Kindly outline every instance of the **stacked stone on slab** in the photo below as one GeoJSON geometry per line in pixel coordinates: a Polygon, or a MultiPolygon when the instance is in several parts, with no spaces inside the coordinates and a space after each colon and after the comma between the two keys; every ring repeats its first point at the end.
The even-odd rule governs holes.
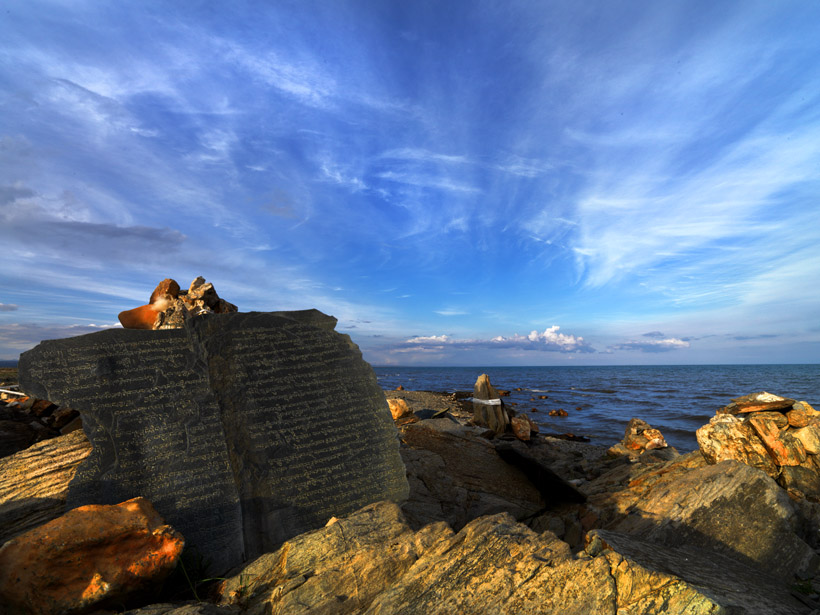
{"type": "Polygon", "coordinates": [[[795,495],[820,500],[820,413],[805,402],[782,397],[765,392],[759,392],[734,399],[727,406],[720,408],[708,424],[698,429],[696,433],[701,452],[709,463],[717,463],[729,459],[734,459],[762,470],[795,495]]]}
{"type": "Polygon", "coordinates": [[[119,319],[124,328],[157,330],[182,328],[186,319],[202,314],[211,313],[230,313],[239,311],[236,306],[219,297],[211,283],[207,283],[203,277],[199,276],[191,284],[187,291],[181,290],[179,284],[174,279],[166,279],[159,283],[152,293],[147,305],[121,312],[119,319]]]}

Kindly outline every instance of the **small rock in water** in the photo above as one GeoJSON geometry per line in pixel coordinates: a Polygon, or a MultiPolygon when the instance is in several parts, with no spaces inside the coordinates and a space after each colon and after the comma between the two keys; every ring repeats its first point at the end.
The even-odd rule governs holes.
{"type": "Polygon", "coordinates": [[[554,409],[549,411],[549,416],[558,417],[567,417],[568,415],[567,411],[563,409],[554,409]]]}

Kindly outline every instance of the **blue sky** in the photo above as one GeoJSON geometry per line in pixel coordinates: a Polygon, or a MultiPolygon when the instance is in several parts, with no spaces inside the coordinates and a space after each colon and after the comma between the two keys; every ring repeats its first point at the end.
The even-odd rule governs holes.
{"type": "Polygon", "coordinates": [[[118,311],[144,304],[157,282],[171,276],[184,286],[201,274],[242,311],[317,308],[335,316],[373,364],[512,365],[820,362],[820,4],[813,2],[410,1],[172,2],[111,3],[7,0],[0,13],[0,359],[10,359],[44,339],[84,333],[115,325],[118,311]]]}

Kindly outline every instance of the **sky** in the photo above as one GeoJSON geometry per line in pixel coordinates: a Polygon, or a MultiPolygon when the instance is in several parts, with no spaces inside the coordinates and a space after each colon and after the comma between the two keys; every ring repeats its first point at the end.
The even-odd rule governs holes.
{"type": "Polygon", "coordinates": [[[5,0],[0,7],[0,359],[13,359],[42,340],[82,334],[117,325],[118,312],[145,304],[158,281],[171,277],[185,287],[200,274],[242,312],[318,308],[338,318],[337,330],[350,335],[373,365],[530,365],[820,363],[820,3],[805,1],[653,1],[309,0],[265,2],[146,1],[136,2],[5,0]]]}

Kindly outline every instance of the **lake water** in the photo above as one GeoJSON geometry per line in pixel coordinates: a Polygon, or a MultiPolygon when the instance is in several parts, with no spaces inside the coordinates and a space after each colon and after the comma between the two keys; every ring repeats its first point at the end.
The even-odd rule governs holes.
{"type": "Polygon", "coordinates": [[[374,367],[382,389],[395,389],[399,384],[410,390],[446,391],[471,391],[477,377],[487,372],[494,387],[512,391],[505,403],[516,402],[515,410],[527,413],[547,431],[587,436],[594,443],[607,446],[621,440],[628,419],[638,417],[661,430],[669,444],[684,452],[696,449],[695,430],[709,421],[718,408],[729,403],[732,398],[759,391],[764,391],[808,402],[820,410],[820,364],[805,365],[628,366],[582,367],[436,367],[374,367]],[[547,411],[561,408],[567,411],[568,417],[549,417],[547,411]]]}

